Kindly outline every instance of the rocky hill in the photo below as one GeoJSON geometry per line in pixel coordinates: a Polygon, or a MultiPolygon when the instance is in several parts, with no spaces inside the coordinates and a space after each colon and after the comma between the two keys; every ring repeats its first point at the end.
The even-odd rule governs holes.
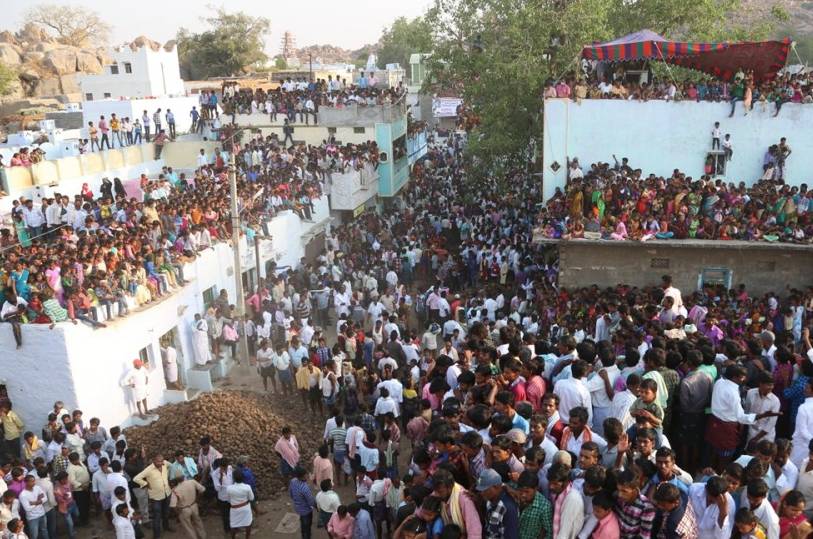
{"type": "Polygon", "coordinates": [[[331,45],[312,45],[296,49],[296,56],[302,65],[306,65],[309,59],[309,54],[312,55],[313,61],[327,64],[344,63],[354,63],[360,59],[365,61],[368,54],[374,49],[374,45],[368,45],[356,50],[351,50],[331,45]]]}
{"type": "Polygon", "coordinates": [[[19,80],[10,97],[12,98],[54,96],[79,93],[78,76],[85,74],[100,73],[107,61],[105,48],[80,48],[62,44],[36,25],[29,24],[16,33],[6,31],[0,32],[0,62],[8,66],[18,74],[19,80]]]}

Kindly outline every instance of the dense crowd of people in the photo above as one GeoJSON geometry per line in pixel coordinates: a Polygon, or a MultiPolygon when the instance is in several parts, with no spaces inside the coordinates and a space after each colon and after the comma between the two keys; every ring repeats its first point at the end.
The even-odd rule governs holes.
{"type": "Polygon", "coordinates": [[[810,530],[810,423],[807,397],[813,398],[813,360],[808,327],[813,305],[811,290],[751,297],[744,285],[733,291],[710,286],[685,298],[666,275],[659,286],[569,290],[556,286],[556,256],[529,245],[542,192],[520,171],[502,186],[464,182],[458,141],[451,139],[446,146],[436,146],[416,171],[401,211],[366,214],[350,225],[338,228],[318,261],[278,274],[249,296],[250,317],[239,332],[247,334],[265,389],[301,398],[314,415],[327,414],[323,446],[313,458],[300,454],[292,432],[283,432],[275,447],[305,539],[315,519],[333,537],[413,537],[424,534],[442,537],[806,537],[810,530]],[[353,494],[337,494],[347,484],[353,485],[353,494]]]}
{"type": "Polygon", "coordinates": [[[276,122],[280,118],[286,119],[291,123],[302,123],[309,124],[311,119],[316,125],[320,106],[328,106],[340,108],[350,105],[372,106],[396,103],[404,97],[406,91],[402,84],[397,87],[386,86],[378,79],[374,72],[367,73],[361,72],[358,78],[348,83],[347,79],[329,75],[327,79],[319,79],[309,82],[302,78],[295,80],[289,77],[273,90],[228,87],[224,90],[222,102],[224,113],[233,117],[237,114],[268,114],[270,122],[276,122]]]}
{"type": "MultiPolygon", "coordinates": [[[[304,539],[310,539],[314,523],[333,539],[500,538],[602,539],[699,538],[795,539],[809,537],[813,515],[813,289],[752,295],[745,284],[731,290],[711,285],[684,296],[668,274],[657,285],[574,288],[559,287],[556,250],[532,243],[538,226],[548,237],[630,239],[666,238],[806,240],[809,189],[786,186],[778,171],[791,152],[785,140],[769,151],[771,175],[749,188],[703,178],[696,182],[677,171],[669,178],[644,177],[626,161],[582,170],[577,161],[568,162],[568,187],[545,202],[539,182],[520,167],[499,180],[475,181],[465,173],[460,136],[433,140],[426,158],[415,165],[401,202],[334,228],[319,256],[294,268],[273,268],[245,300],[249,315],[240,321],[225,290],[196,318],[192,328],[194,362],[203,365],[235,350],[243,336],[264,388],[299,400],[314,417],[326,419],[317,455],[302,455],[295,426],[284,428],[273,446],[304,539]]],[[[143,293],[160,294],[183,282],[183,261],[230,233],[224,172],[228,156],[220,151],[212,162],[204,154],[192,179],[167,171],[156,181],[142,180],[143,202],[128,196],[120,182],[103,186],[101,198],[86,189],[74,200],[72,218],[62,222],[72,200],[15,205],[16,238],[8,230],[2,236],[5,297],[1,317],[14,325],[41,314],[30,305],[50,300],[46,324],[56,306],[79,319],[71,294],[91,292],[123,310],[142,285],[125,286],[118,273],[144,272],[143,293]]],[[[18,536],[24,520],[29,537],[51,537],[51,522],[83,520],[91,491],[116,530],[117,539],[133,537],[150,514],[154,539],[169,527],[168,506],[175,504],[187,537],[203,539],[197,500],[217,499],[225,532],[252,534],[255,496],[250,469],[218,454],[208,436],[168,460],[130,448],[117,428],[102,436],[93,419],[85,432],[80,411],[66,416],[57,402],[40,445],[9,407],[0,402],[7,466],[0,522],[18,536]]],[[[262,220],[287,208],[309,220],[312,200],[329,188],[331,173],[376,162],[375,144],[309,147],[271,138],[255,138],[235,148],[246,236],[262,234],[262,220]]],[[[142,414],[148,415],[144,366],[137,360],[127,376],[142,414]]]]}
{"type": "MultiPolygon", "coordinates": [[[[227,174],[228,153],[207,154],[201,150],[195,175],[180,174],[168,167],[153,181],[141,175],[138,197],[128,194],[120,179],[104,180],[97,195],[87,185],[75,196],[57,193],[38,202],[26,198],[15,201],[12,213],[14,229],[0,229],[0,282],[4,301],[2,320],[12,324],[18,346],[22,345],[20,323],[54,323],[80,320],[98,328],[103,326],[96,308],[106,310],[105,320],[126,315],[130,308],[145,305],[184,284],[183,267],[205,249],[231,237],[227,174]]],[[[281,211],[291,210],[307,221],[312,217],[313,200],[322,196],[323,177],[344,167],[356,166],[370,152],[368,147],[329,145],[284,149],[276,138],[256,139],[236,148],[241,180],[238,185],[243,232],[252,243],[255,236],[265,236],[263,223],[281,211]],[[254,196],[262,189],[263,197],[254,196]]]]}
{"type": "MultiPolygon", "coordinates": [[[[145,536],[145,529],[151,529],[154,538],[172,530],[170,523],[171,513],[186,536],[205,539],[206,533],[201,518],[209,509],[226,506],[226,519],[230,513],[242,518],[256,508],[256,479],[246,456],[237,456],[233,461],[223,455],[213,446],[209,437],[202,437],[194,451],[177,450],[173,455],[147,455],[145,449],[131,446],[119,425],[106,429],[96,417],[86,420],[81,410],[68,411],[60,400],[55,402],[41,429],[25,425],[6,398],[0,405],[0,419],[4,434],[1,449],[3,463],[0,481],[0,533],[4,539],[75,538],[80,528],[89,527],[92,513],[98,518],[106,533],[119,539],[132,539],[145,536]],[[238,500],[245,500],[246,504],[235,509],[238,500]],[[198,498],[208,503],[198,509],[198,498]]],[[[137,359],[124,379],[130,386],[139,387],[147,383],[147,367],[137,359]]]]}
{"type": "Polygon", "coordinates": [[[544,91],[544,98],[568,98],[578,101],[584,99],[602,99],[688,101],[730,102],[733,117],[736,102],[742,102],[743,113],[747,114],[756,107],[761,111],[769,111],[777,116],[785,103],[813,103],[813,77],[810,71],[804,70],[797,73],[786,72],[773,79],[759,82],[754,80],[753,72],[740,71],[730,83],[710,78],[693,82],[680,82],[671,77],[653,80],[651,70],[646,79],[652,82],[632,82],[627,76],[624,67],[620,66],[610,74],[570,75],[557,80],[549,80],[544,91]]]}
{"type": "MultiPolygon", "coordinates": [[[[785,163],[792,151],[785,138],[767,149],[763,159],[763,176],[751,186],[724,181],[709,174],[695,179],[676,169],[670,177],[647,176],[639,169],[633,169],[627,159],[615,160],[614,164],[596,163],[583,170],[576,157],[568,162],[568,178],[564,191],[558,188],[543,210],[539,230],[547,238],[627,240],[639,241],[677,239],[731,240],[809,243],[813,237],[813,224],[809,210],[813,196],[807,185],[791,186],[784,182],[785,163]]],[[[712,130],[712,146],[720,147],[719,122],[712,130]]],[[[727,153],[734,153],[729,137],[721,142],[727,153]]]]}

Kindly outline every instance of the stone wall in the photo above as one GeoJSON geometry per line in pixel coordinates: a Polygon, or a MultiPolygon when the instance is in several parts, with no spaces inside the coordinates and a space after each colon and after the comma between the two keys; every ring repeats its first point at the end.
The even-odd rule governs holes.
{"type": "Polygon", "coordinates": [[[658,284],[663,274],[672,275],[675,286],[687,294],[697,289],[702,273],[707,270],[706,278],[728,274],[733,287],[744,283],[752,293],[760,294],[771,290],[781,294],[787,287],[803,289],[813,284],[813,247],[792,245],[745,242],[680,241],[620,242],[582,240],[566,242],[543,240],[544,245],[558,245],[560,257],[559,284],[566,287],[600,286],[605,287],[620,283],[642,286],[658,284]]]}

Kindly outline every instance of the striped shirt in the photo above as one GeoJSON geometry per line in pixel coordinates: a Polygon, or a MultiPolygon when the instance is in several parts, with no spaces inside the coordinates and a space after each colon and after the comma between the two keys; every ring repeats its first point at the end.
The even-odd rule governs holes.
{"type": "Polygon", "coordinates": [[[295,478],[291,480],[289,487],[289,494],[292,500],[294,511],[301,516],[305,516],[313,512],[313,508],[315,507],[315,500],[313,495],[307,482],[295,478]]]}
{"type": "Polygon", "coordinates": [[[343,427],[338,427],[331,430],[329,434],[329,438],[333,443],[333,448],[334,452],[341,451],[347,452],[346,438],[347,436],[347,429],[343,427]]]}
{"type": "Polygon", "coordinates": [[[653,505],[643,494],[640,494],[632,503],[626,503],[619,500],[616,507],[619,520],[622,537],[638,537],[641,539],[650,539],[652,535],[652,527],[655,516],[655,509],[653,505]]]}

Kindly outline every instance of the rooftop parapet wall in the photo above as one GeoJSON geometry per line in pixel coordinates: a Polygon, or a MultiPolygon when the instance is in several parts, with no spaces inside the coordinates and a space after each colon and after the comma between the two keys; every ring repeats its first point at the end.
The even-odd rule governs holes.
{"type": "Polygon", "coordinates": [[[742,181],[751,186],[762,174],[763,156],[770,145],[778,143],[781,137],[786,137],[793,152],[787,162],[785,177],[788,184],[797,185],[809,181],[813,165],[813,105],[789,103],[782,106],[778,116],[774,117],[774,104],[755,103],[752,111],[744,115],[742,102],[737,102],[734,117],[729,118],[731,107],[728,102],[589,100],[547,99],[544,104],[544,139],[542,148],[544,167],[544,192],[546,199],[553,195],[556,187],[564,187],[567,158],[577,157],[584,171],[594,162],[613,163],[613,153],[619,159],[627,157],[632,167],[641,169],[645,175],[652,173],[668,178],[676,168],[697,179],[703,174],[706,156],[711,149],[711,133],[715,122],[719,122],[722,135],[731,134],[734,158],[727,164],[725,179],[737,183],[742,181]],[[560,166],[554,171],[551,167],[555,161],[560,166]]]}

